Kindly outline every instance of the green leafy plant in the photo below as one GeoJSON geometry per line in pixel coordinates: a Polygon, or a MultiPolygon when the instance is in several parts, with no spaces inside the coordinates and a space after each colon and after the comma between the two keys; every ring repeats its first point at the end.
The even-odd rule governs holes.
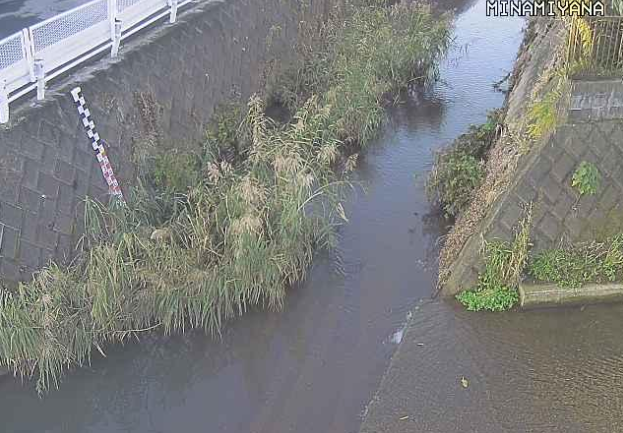
{"type": "Polygon", "coordinates": [[[578,192],[581,196],[588,195],[592,195],[596,194],[600,186],[601,178],[599,171],[595,165],[586,161],[582,161],[575,171],[572,177],[572,185],[578,192]]]}
{"type": "Polygon", "coordinates": [[[572,246],[567,246],[541,252],[531,259],[528,268],[528,273],[539,281],[552,282],[563,288],[577,288],[587,283],[614,282],[623,278],[623,235],[619,235],[602,242],[594,242],[572,246]]]}
{"type": "Polygon", "coordinates": [[[520,223],[513,242],[494,241],[485,243],[484,253],[485,257],[484,269],[479,275],[478,283],[474,289],[461,292],[456,297],[468,310],[473,311],[487,310],[492,311],[503,311],[512,308],[519,300],[517,289],[520,277],[527,262],[529,247],[529,238],[531,219],[531,209],[529,209],[526,217],[520,223]]]}
{"type": "Polygon", "coordinates": [[[485,310],[495,312],[509,310],[518,302],[519,298],[517,291],[503,286],[499,286],[494,289],[475,291],[465,291],[460,293],[457,298],[465,307],[468,311],[478,311],[485,310]]]}

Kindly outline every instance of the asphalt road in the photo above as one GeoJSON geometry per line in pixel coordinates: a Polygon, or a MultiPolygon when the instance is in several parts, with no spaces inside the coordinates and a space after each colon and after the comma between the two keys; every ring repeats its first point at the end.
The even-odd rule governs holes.
{"type": "Polygon", "coordinates": [[[84,3],[89,0],[0,0],[0,39],[4,38],[28,26],[84,3]]]}

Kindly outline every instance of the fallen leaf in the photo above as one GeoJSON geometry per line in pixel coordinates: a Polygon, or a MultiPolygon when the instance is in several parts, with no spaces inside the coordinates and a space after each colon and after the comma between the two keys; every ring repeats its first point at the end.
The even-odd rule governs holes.
{"type": "Polygon", "coordinates": [[[461,380],[461,384],[464,388],[468,388],[469,384],[469,381],[464,377],[462,377],[461,380]]]}
{"type": "Polygon", "coordinates": [[[409,416],[407,415],[402,417],[401,416],[400,420],[405,420],[409,419],[409,416]]]}

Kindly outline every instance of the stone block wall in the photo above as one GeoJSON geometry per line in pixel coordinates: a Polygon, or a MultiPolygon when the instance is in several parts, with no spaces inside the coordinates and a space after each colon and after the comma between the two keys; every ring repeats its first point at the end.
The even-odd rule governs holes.
{"type": "Polygon", "coordinates": [[[146,29],[122,46],[118,59],[103,58],[73,73],[46,92],[46,100],[40,103],[28,102],[12,111],[10,125],[0,128],[0,277],[5,284],[31,279],[32,273],[53,259],[67,264],[82,231],[81,204],[85,195],[106,200],[107,189],[70,94],[75,85],[81,86],[100,136],[106,141],[110,158],[123,189],[127,190],[134,181],[140,152],[150,152],[154,147],[181,148],[194,145],[203,139],[207,123],[218,106],[234,97],[243,100],[262,88],[270,65],[289,63],[294,57],[300,21],[320,19],[328,13],[332,0],[228,0],[224,1],[201,1],[178,15],[178,22],[172,25],[162,23],[154,28],[146,29]]]}
{"type": "Polygon", "coordinates": [[[445,288],[447,295],[472,287],[477,279],[477,275],[483,264],[482,256],[479,252],[483,239],[512,240],[515,227],[524,216],[527,205],[533,203],[531,238],[533,252],[557,247],[562,242],[578,242],[603,239],[623,231],[623,83],[619,80],[572,82],[571,99],[565,121],[551,136],[521,160],[515,180],[489,212],[477,231],[467,242],[451,270],[451,276],[445,288]],[[573,173],[583,161],[593,163],[600,172],[601,182],[598,192],[594,195],[580,196],[572,186],[573,173]]]}

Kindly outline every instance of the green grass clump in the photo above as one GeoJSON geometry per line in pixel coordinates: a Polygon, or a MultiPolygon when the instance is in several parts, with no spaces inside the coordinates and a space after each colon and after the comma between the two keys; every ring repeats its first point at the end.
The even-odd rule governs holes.
{"type": "Polygon", "coordinates": [[[485,175],[484,163],[488,151],[493,143],[500,116],[500,112],[496,110],[489,114],[486,123],[478,126],[471,125],[467,132],[458,137],[448,149],[436,155],[436,159],[426,185],[427,194],[431,200],[439,204],[447,217],[455,217],[470,204],[473,193],[481,184],[485,175]]]}
{"type": "Polygon", "coordinates": [[[528,273],[537,280],[547,282],[553,282],[564,288],[578,288],[587,283],[597,283],[623,281],[623,235],[619,235],[602,242],[594,242],[586,244],[566,247],[545,251],[538,254],[529,262],[528,273]]]}
{"type": "Polygon", "coordinates": [[[476,311],[486,310],[491,311],[503,311],[512,308],[519,300],[517,289],[520,277],[527,262],[529,247],[529,236],[531,216],[531,210],[521,223],[513,241],[509,242],[495,241],[487,242],[484,249],[485,261],[484,269],[479,275],[478,283],[474,289],[461,292],[455,297],[465,306],[467,310],[476,311]]]}
{"type": "Polygon", "coordinates": [[[287,287],[304,279],[315,250],[335,245],[334,228],[343,218],[341,168],[353,166],[352,144],[365,144],[379,126],[386,94],[408,84],[413,77],[434,77],[435,63],[448,44],[448,23],[412,6],[374,7],[357,8],[350,17],[332,25],[337,29],[323,70],[314,91],[297,102],[291,123],[276,126],[265,114],[264,102],[257,96],[250,98],[245,115],[221,118],[209,133],[202,157],[177,153],[155,157],[152,172],[126,193],[127,205],[114,202],[107,206],[89,200],[85,201],[85,233],[80,245],[81,253],[70,267],[49,266],[15,291],[0,290],[0,363],[23,375],[38,374],[38,390],[43,391],[56,384],[69,367],[88,363],[94,348],[101,353],[106,345],[121,342],[142,332],[158,329],[167,334],[198,328],[217,334],[225,322],[253,308],[281,309],[287,287]]]}
{"type": "Polygon", "coordinates": [[[197,156],[189,153],[182,153],[172,152],[157,155],[154,159],[154,167],[152,173],[152,179],[155,187],[163,191],[174,193],[183,193],[187,191],[190,186],[197,184],[200,174],[201,161],[197,156]]]}

